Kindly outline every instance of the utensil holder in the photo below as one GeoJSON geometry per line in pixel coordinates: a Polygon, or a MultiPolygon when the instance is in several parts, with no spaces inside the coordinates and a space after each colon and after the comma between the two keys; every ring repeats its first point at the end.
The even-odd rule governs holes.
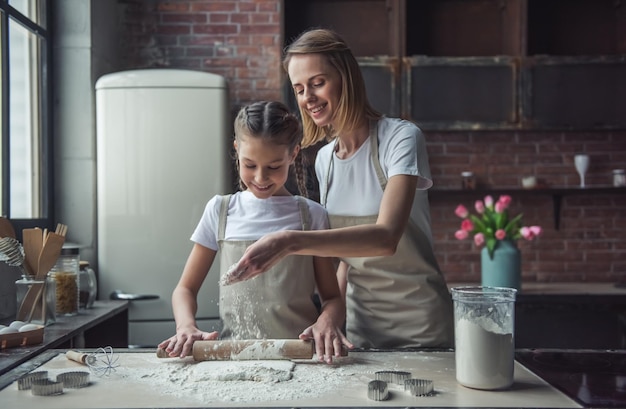
{"type": "Polygon", "coordinates": [[[56,322],[56,285],[55,281],[48,278],[40,280],[31,275],[24,275],[21,279],[16,281],[16,301],[17,310],[16,319],[22,321],[46,326],[56,322]]]}

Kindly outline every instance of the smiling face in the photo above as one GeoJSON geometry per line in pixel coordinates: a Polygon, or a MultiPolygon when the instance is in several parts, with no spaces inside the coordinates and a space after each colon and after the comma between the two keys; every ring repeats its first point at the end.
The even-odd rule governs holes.
{"type": "Polygon", "coordinates": [[[260,199],[264,199],[273,196],[291,195],[284,186],[289,176],[289,167],[293,162],[299,150],[299,145],[291,153],[288,146],[274,144],[261,137],[256,137],[244,134],[239,136],[235,144],[239,161],[239,177],[250,192],[260,199]]]}
{"type": "Polygon", "coordinates": [[[339,72],[327,62],[327,57],[321,54],[313,53],[311,54],[298,54],[291,56],[288,67],[288,72],[300,109],[304,112],[320,127],[332,125],[339,107],[339,101],[341,93],[341,78],[339,72]]]}

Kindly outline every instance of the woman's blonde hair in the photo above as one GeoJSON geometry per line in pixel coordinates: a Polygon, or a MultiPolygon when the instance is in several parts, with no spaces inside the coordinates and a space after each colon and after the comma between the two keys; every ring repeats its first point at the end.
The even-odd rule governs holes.
{"type": "Polygon", "coordinates": [[[325,139],[329,140],[334,138],[343,131],[350,131],[362,125],[364,120],[381,118],[381,114],[372,107],[368,101],[365,84],[360,67],[351,50],[341,36],[332,30],[326,29],[312,29],[304,32],[284,50],[283,67],[287,73],[290,60],[293,55],[312,54],[322,54],[333,68],[337,70],[341,78],[341,92],[338,109],[334,117],[337,129],[333,129],[329,126],[319,128],[309,116],[299,108],[302,119],[304,136],[302,146],[307,147],[315,144],[325,139]]]}
{"type": "MultiPolygon", "coordinates": [[[[235,141],[239,141],[243,135],[262,139],[273,144],[287,146],[290,153],[293,153],[297,146],[301,145],[302,139],[302,130],[298,118],[290,112],[287,106],[277,101],[259,101],[241,108],[234,122],[235,141]]],[[[294,169],[299,192],[303,196],[308,197],[302,152],[300,149],[294,161],[294,169]]],[[[239,179],[239,186],[241,190],[246,190],[247,186],[239,179]]],[[[239,171],[239,162],[236,158],[237,171],[239,171]]]]}

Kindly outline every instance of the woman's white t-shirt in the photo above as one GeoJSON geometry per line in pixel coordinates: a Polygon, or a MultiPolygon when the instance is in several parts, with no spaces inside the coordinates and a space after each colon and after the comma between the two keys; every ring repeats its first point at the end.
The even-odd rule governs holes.
{"type": "MultiPolygon", "coordinates": [[[[302,230],[302,222],[298,202],[296,196],[274,196],[261,200],[248,191],[234,193],[230,199],[224,240],[257,240],[267,233],[283,230],[302,230]]],[[[191,237],[192,241],[213,250],[218,251],[217,239],[219,223],[219,218],[222,196],[216,194],[207,204],[201,219],[191,237]]],[[[306,198],[311,220],[310,230],[328,229],[329,225],[326,210],[319,204],[306,198]]]]}
{"type": "MultiPolygon", "coordinates": [[[[347,216],[368,216],[378,214],[383,195],[383,191],[371,161],[371,149],[369,139],[350,157],[346,159],[338,159],[333,151],[334,141],[321,148],[316,157],[315,167],[322,199],[327,191],[326,208],[329,214],[347,216]],[[327,190],[327,176],[331,157],[333,158],[333,170],[329,181],[331,189],[327,190]]],[[[427,190],[433,185],[429,165],[425,139],[420,129],[412,122],[400,119],[383,117],[378,122],[377,131],[380,164],[387,180],[396,175],[410,175],[419,177],[417,188],[410,219],[426,233],[431,240],[430,215],[427,190]]]]}

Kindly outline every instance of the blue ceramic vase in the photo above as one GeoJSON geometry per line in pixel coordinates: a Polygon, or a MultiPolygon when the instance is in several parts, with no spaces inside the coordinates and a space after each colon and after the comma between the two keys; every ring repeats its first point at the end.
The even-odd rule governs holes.
{"type": "Polygon", "coordinates": [[[493,258],[490,258],[488,250],[485,246],[481,251],[481,282],[482,286],[504,287],[510,288],[521,289],[521,253],[514,241],[505,240],[498,241],[494,250],[493,258]]]}

